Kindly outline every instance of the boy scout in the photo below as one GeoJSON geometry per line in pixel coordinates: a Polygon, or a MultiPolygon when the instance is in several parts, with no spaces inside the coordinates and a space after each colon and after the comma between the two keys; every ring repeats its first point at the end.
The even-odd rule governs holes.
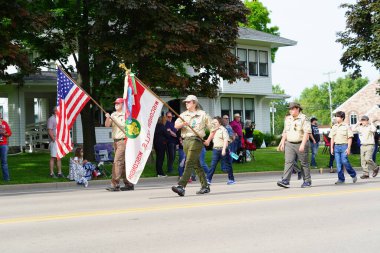
{"type": "Polygon", "coordinates": [[[308,159],[308,154],[309,148],[308,143],[309,135],[311,132],[311,128],[309,119],[301,112],[302,108],[299,103],[292,102],[289,106],[289,111],[290,115],[285,118],[284,129],[279,147],[279,151],[285,151],[285,163],[283,176],[281,180],[276,183],[279,187],[289,188],[289,183],[292,173],[293,165],[298,157],[301,164],[302,171],[304,182],[301,186],[302,188],[311,187],[311,181],[309,164],[308,159]]]}
{"type": "Polygon", "coordinates": [[[352,178],[354,184],[357,181],[356,172],[352,167],[348,159],[348,155],[350,154],[350,150],[352,142],[353,133],[349,126],[344,121],[345,117],[345,113],[341,111],[337,111],[335,115],[336,122],[333,126],[329,135],[331,139],[331,152],[335,157],[338,175],[338,179],[334,184],[344,184],[345,180],[344,172],[342,168],[342,164],[344,166],[349,174],[352,178]]]}
{"type": "Polygon", "coordinates": [[[195,193],[199,194],[205,194],[211,192],[208,184],[207,183],[206,176],[204,170],[201,168],[199,159],[203,146],[203,140],[199,136],[203,138],[205,135],[205,129],[208,128],[212,137],[213,137],[216,131],[212,129],[211,118],[202,110],[200,110],[197,97],[193,95],[188,95],[184,102],[187,110],[180,115],[181,117],[175,121],[175,129],[181,129],[181,136],[183,139],[183,145],[186,158],[184,173],[180,179],[177,186],[172,186],[172,191],[176,193],[180,196],[184,196],[186,186],[193,170],[197,173],[201,184],[201,189],[195,193]],[[196,132],[198,133],[198,137],[190,128],[191,127],[196,132]]]}
{"type": "Polygon", "coordinates": [[[354,126],[353,131],[359,133],[359,137],[361,145],[360,148],[361,162],[361,166],[363,169],[363,175],[359,178],[364,179],[369,179],[369,170],[370,168],[373,172],[372,176],[375,177],[378,175],[379,168],[376,164],[372,159],[373,152],[375,143],[374,136],[376,132],[376,128],[373,124],[369,123],[369,119],[368,116],[362,116],[360,122],[354,126]]]}

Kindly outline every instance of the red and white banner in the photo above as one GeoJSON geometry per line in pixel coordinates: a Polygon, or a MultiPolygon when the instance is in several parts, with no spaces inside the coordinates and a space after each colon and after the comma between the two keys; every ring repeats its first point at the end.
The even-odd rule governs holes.
{"type": "Polygon", "coordinates": [[[132,120],[126,119],[126,136],[127,134],[125,156],[126,174],[127,180],[133,184],[137,183],[144,169],[147,160],[151,152],[153,143],[155,128],[162,109],[163,103],[152,94],[149,90],[145,89],[138,79],[135,80],[137,93],[133,95],[134,97],[134,103],[132,109],[132,120]]]}

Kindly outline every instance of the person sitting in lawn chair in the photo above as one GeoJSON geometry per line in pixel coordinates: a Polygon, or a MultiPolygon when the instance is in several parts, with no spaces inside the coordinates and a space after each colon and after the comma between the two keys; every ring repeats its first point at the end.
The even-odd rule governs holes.
{"type": "Polygon", "coordinates": [[[99,175],[99,172],[95,165],[94,165],[86,160],[83,159],[83,152],[82,148],[78,147],[80,148],[76,148],[74,158],[70,158],[70,162],[69,167],[70,169],[68,178],[75,181],[79,184],[84,185],[84,187],[88,187],[88,181],[91,180],[93,174],[97,176],[99,175]]]}

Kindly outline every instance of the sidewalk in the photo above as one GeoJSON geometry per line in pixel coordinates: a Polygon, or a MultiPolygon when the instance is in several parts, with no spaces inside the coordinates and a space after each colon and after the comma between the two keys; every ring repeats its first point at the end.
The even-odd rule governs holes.
{"type": "MultiPolygon", "coordinates": [[[[106,188],[110,183],[110,178],[105,180],[90,180],[88,188],[84,188],[83,186],[79,185],[72,181],[65,182],[47,183],[24,184],[6,185],[0,185],[0,196],[4,193],[12,193],[34,191],[54,191],[78,189],[93,189],[106,188]]],[[[276,182],[281,177],[282,173],[281,171],[270,171],[266,172],[257,172],[235,173],[236,182],[251,180],[254,182],[258,182],[263,180],[276,182]]],[[[149,178],[141,178],[136,186],[136,190],[143,188],[166,187],[177,184],[177,175],[165,178],[159,178],[155,177],[149,178]]],[[[320,169],[311,169],[312,176],[316,178],[325,177],[337,177],[336,173],[329,173],[329,169],[325,168],[320,175],[320,169]]],[[[213,183],[224,183],[227,179],[227,174],[215,174],[214,176],[213,183]]],[[[361,168],[354,168],[358,173],[359,177],[361,174],[361,168]]],[[[194,185],[199,184],[199,178],[198,180],[189,185],[194,185]]],[[[293,180],[295,180],[296,176],[293,176],[293,180]]]]}

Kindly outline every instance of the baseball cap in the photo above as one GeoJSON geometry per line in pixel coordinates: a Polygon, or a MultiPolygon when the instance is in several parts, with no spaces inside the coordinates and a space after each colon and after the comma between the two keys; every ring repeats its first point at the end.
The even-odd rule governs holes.
{"type": "Polygon", "coordinates": [[[194,95],[188,95],[185,100],[182,101],[185,102],[194,101],[198,102],[198,100],[196,96],[194,95]]]}
{"type": "Polygon", "coordinates": [[[365,115],[364,115],[361,117],[361,121],[369,121],[369,117],[365,115]]]}
{"type": "Polygon", "coordinates": [[[300,108],[301,111],[302,109],[302,108],[300,104],[296,102],[293,102],[289,103],[288,109],[296,108],[300,108]]]}
{"type": "Polygon", "coordinates": [[[122,98],[118,98],[114,101],[115,105],[116,103],[120,104],[118,103],[124,103],[124,99],[122,98]]]}

